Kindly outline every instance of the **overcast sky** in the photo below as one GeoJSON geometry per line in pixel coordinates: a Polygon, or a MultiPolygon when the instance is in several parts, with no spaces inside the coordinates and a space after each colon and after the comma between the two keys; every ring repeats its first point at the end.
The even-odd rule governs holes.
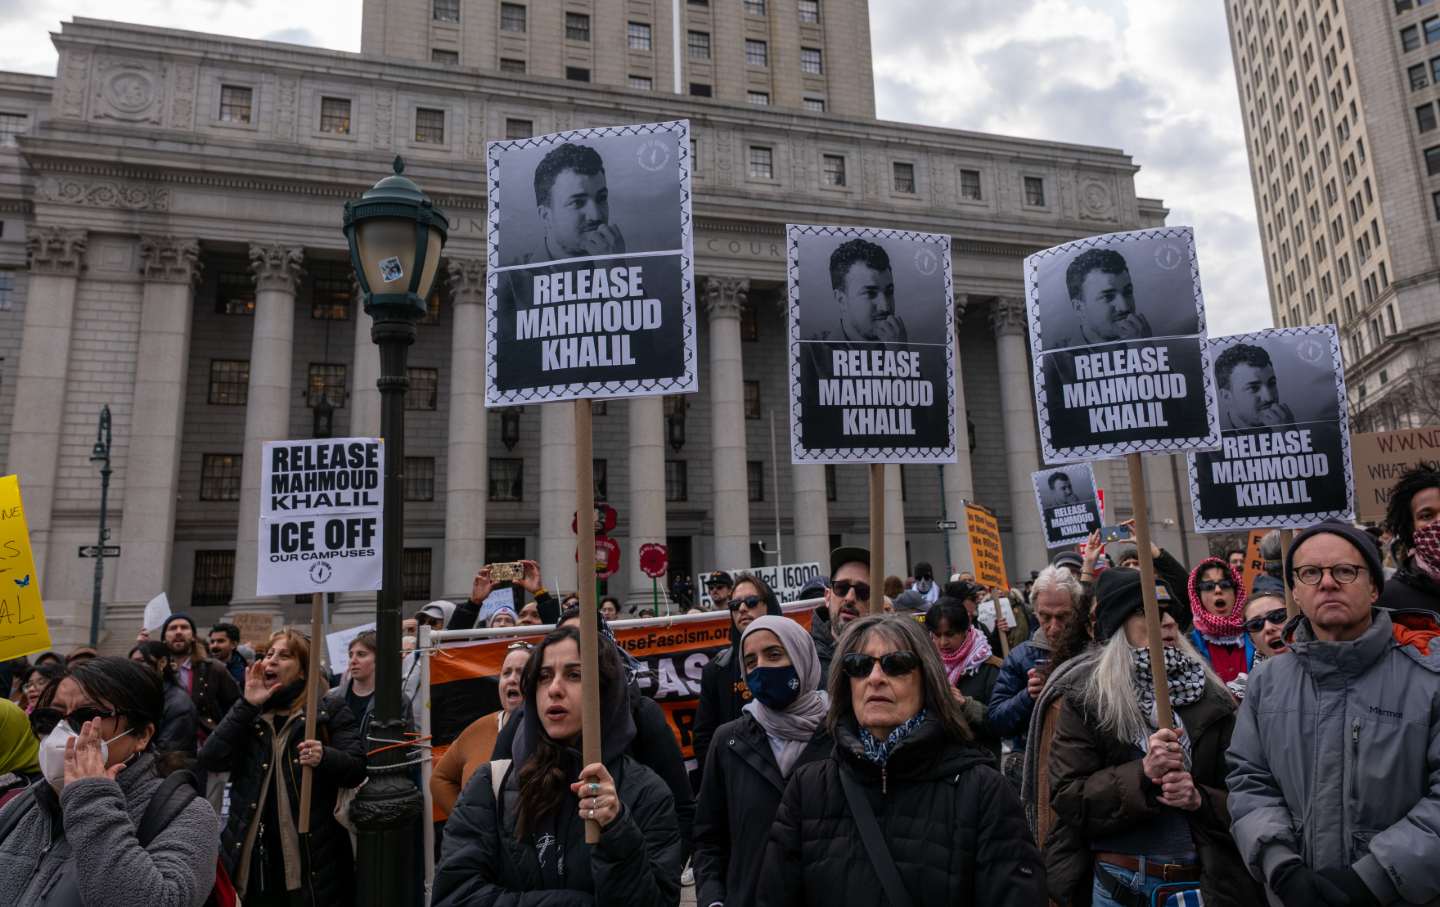
{"type": "MultiPolygon", "coordinates": [[[[1139,195],[1162,198],[1171,211],[1169,224],[1195,226],[1211,333],[1219,335],[1270,326],[1271,320],[1222,4],[1142,0],[871,0],[878,115],[885,119],[1122,148],[1142,167],[1136,179],[1139,195]]],[[[358,51],[361,0],[130,0],[0,0],[0,68],[53,75],[56,57],[47,33],[71,16],[116,17],[142,23],[358,51]]]]}

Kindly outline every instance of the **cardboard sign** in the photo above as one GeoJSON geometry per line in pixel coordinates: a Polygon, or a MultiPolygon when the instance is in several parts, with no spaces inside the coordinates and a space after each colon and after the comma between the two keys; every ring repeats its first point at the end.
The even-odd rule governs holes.
{"type": "MultiPolygon", "coordinates": [[[[767,583],[781,601],[797,601],[801,589],[812,580],[822,575],[822,567],[817,561],[792,564],[748,567],[743,569],[733,568],[721,568],[733,578],[745,573],[753,575],[767,583]]],[[[702,583],[700,597],[704,608],[714,607],[707,590],[702,583]]],[[[709,576],[708,571],[700,576],[709,576]]]]}
{"type": "Polygon", "coordinates": [[[241,643],[249,645],[261,656],[267,648],[275,627],[275,616],[266,612],[235,612],[230,615],[230,620],[240,631],[241,643]]]}
{"type": "Polygon", "coordinates": [[[1383,523],[1394,483],[1407,471],[1423,461],[1432,462],[1440,460],[1440,426],[1387,432],[1359,433],[1352,436],[1352,458],[1356,488],[1355,503],[1360,521],[1383,523]]]}
{"type": "Polygon", "coordinates": [[[954,389],[955,364],[950,236],[870,228],[787,225],[791,453],[793,463],[951,463],[957,459],[954,389]]]}
{"type": "Polygon", "coordinates": [[[1003,555],[1003,546],[997,520],[993,513],[979,505],[966,502],[965,511],[974,574],[977,582],[991,588],[1010,589],[1003,555]]]}
{"type": "Polygon", "coordinates": [[[1260,553],[1261,542],[1269,530],[1263,529],[1255,529],[1250,531],[1247,541],[1245,562],[1241,572],[1243,589],[1248,593],[1253,587],[1254,580],[1264,572],[1264,559],[1260,553]]]}
{"type": "Polygon", "coordinates": [[[52,645],[36,570],[17,475],[0,477],[0,662],[49,649],[52,645]]]}
{"type": "Polygon", "coordinates": [[[1032,474],[1032,483],[1046,533],[1047,547],[1054,548],[1084,540],[1103,523],[1102,511],[1091,464],[1068,465],[1042,470],[1032,474]]]}
{"type": "Polygon", "coordinates": [[[379,590],[382,578],[384,445],[382,439],[368,438],[268,442],[263,447],[260,490],[261,498],[257,594],[278,595],[379,590]]]}
{"type": "Polygon", "coordinates": [[[488,144],[487,162],[489,192],[486,371],[486,405],[493,407],[582,398],[640,396],[684,393],[697,391],[697,328],[693,271],[689,122],[679,122],[587,129],[488,144]]]}
{"type": "Polygon", "coordinates": [[[1056,463],[1121,457],[1131,453],[1211,450],[1220,445],[1214,386],[1206,346],[1205,314],[1192,231],[1186,226],[1096,236],[1058,246],[1027,257],[1024,264],[1037,412],[1045,463],[1056,463]]]}
{"type": "Polygon", "coordinates": [[[1330,519],[1353,521],[1353,484],[1343,366],[1336,327],[1324,325],[1263,331],[1209,340],[1209,348],[1220,405],[1222,448],[1188,455],[1191,496],[1196,531],[1205,532],[1261,528],[1302,528],[1330,519]]]}

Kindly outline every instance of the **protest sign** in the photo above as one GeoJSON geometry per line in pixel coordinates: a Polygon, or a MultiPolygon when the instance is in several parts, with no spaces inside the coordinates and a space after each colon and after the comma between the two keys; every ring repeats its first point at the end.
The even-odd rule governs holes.
{"type": "Polygon", "coordinates": [[[1253,529],[1248,534],[1246,546],[1246,558],[1241,571],[1242,587],[1248,594],[1253,587],[1254,580],[1265,571],[1265,561],[1260,552],[1260,545],[1268,530],[1262,529],[1253,529]]]}
{"type": "Polygon", "coordinates": [[[1421,463],[1440,461],[1440,426],[1387,432],[1359,433],[1352,436],[1352,459],[1356,490],[1355,501],[1359,520],[1378,523],[1384,521],[1393,485],[1405,472],[1421,463]]]}
{"type": "Polygon", "coordinates": [[[18,476],[12,475],[0,478],[0,662],[49,649],[51,642],[23,507],[18,476]]]}
{"type": "Polygon", "coordinates": [[[158,632],[172,613],[167,594],[162,591],[148,602],[143,613],[143,626],[147,631],[158,632]]]}
{"type": "Polygon", "coordinates": [[[489,186],[486,381],[486,403],[489,407],[562,400],[684,393],[698,390],[691,212],[689,122],[586,129],[488,144],[487,173],[489,186]]]}
{"type": "Polygon", "coordinates": [[[792,461],[796,463],[944,463],[956,461],[954,386],[953,310],[950,236],[869,228],[787,225],[787,239],[792,461]]]}
{"type": "Polygon", "coordinates": [[[992,588],[1009,589],[1009,584],[1003,557],[1003,547],[997,520],[992,512],[980,505],[966,501],[965,512],[974,575],[979,584],[992,588]]]}
{"type": "Polygon", "coordinates": [[[383,440],[372,438],[335,439],[267,442],[263,447],[257,593],[261,595],[274,595],[379,590],[382,576],[383,440]]]}
{"type": "Polygon", "coordinates": [[[229,615],[229,621],[235,625],[240,632],[242,644],[250,645],[258,655],[262,655],[268,647],[270,639],[275,629],[275,615],[267,612],[234,612],[229,615]]]}
{"type": "Polygon", "coordinates": [[[342,675],[348,668],[349,647],[351,642],[363,632],[376,630],[376,622],[370,622],[365,624],[330,633],[325,637],[330,670],[334,675],[342,675]]]}
{"type": "Polygon", "coordinates": [[[1087,539],[1091,532],[1102,525],[1101,508],[1091,465],[1087,463],[1069,465],[1042,470],[1031,474],[1037,503],[1046,532],[1047,547],[1058,547],[1087,539]]]}
{"type": "Polygon", "coordinates": [[[1208,450],[1220,446],[1213,380],[1207,355],[1205,315],[1192,232],[1187,226],[1097,236],[1057,246],[1026,257],[1024,268],[1037,409],[1044,461],[1055,463],[1118,457],[1133,453],[1208,450]]]}
{"type": "Polygon", "coordinates": [[[997,605],[999,610],[999,614],[1005,621],[1008,627],[1014,628],[1017,624],[1013,608],[1008,597],[991,598],[979,603],[977,607],[976,619],[990,632],[994,632],[996,624],[997,605]]]}
{"type": "MultiPolygon", "coordinates": [[[[791,564],[749,567],[744,569],[722,568],[724,572],[736,577],[743,573],[748,573],[767,583],[781,601],[793,601],[798,599],[801,589],[814,578],[822,575],[821,566],[817,561],[791,564]]],[[[705,608],[714,607],[707,588],[702,587],[701,598],[705,608]]]]}
{"type": "Polygon", "coordinates": [[[1330,519],[1353,521],[1353,485],[1343,369],[1337,331],[1329,324],[1264,331],[1209,340],[1209,348],[1220,405],[1222,448],[1188,455],[1191,496],[1197,532],[1268,528],[1301,528],[1330,519]]]}

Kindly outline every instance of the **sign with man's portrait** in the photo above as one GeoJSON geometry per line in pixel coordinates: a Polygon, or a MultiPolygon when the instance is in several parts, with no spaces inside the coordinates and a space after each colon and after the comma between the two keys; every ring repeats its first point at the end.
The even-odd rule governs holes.
{"type": "Polygon", "coordinates": [[[1084,463],[1048,468],[1031,474],[1037,503],[1046,532],[1047,547],[1057,547],[1084,540],[1102,524],[1101,510],[1091,463],[1084,463]]]}
{"type": "Polygon", "coordinates": [[[1037,408],[1044,461],[1058,463],[1117,457],[1132,453],[1208,450],[1220,445],[1214,390],[1207,357],[1205,315],[1192,231],[1186,226],[1096,236],[1048,249],[1027,257],[1024,267],[1037,408]]]}
{"type": "Polygon", "coordinates": [[[1213,339],[1208,342],[1219,402],[1222,436],[1221,449],[1189,455],[1189,477],[1197,532],[1269,528],[1302,528],[1329,519],[1354,520],[1354,486],[1343,368],[1337,331],[1332,324],[1265,331],[1213,339]]]}
{"type": "Polygon", "coordinates": [[[792,462],[799,463],[943,463],[956,461],[954,386],[955,367],[949,236],[867,228],[788,225],[787,229],[792,462]]]}
{"type": "Polygon", "coordinates": [[[489,407],[571,399],[684,393],[698,390],[688,121],[596,128],[488,144],[487,164],[489,195],[487,299],[486,403],[489,407]]]}

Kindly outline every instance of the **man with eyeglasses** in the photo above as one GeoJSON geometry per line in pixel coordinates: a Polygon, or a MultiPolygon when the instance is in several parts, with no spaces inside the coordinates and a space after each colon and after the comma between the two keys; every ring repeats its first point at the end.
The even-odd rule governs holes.
{"type": "Polygon", "coordinates": [[[1251,669],[1255,648],[1243,628],[1246,596],[1240,576],[1223,558],[1211,557],[1202,561],[1191,573],[1188,580],[1189,598],[1194,624],[1190,632],[1191,642],[1224,683],[1231,684],[1251,669]]]}
{"type": "Polygon", "coordinates": [[[1230,744],[1228,781],[1232,832],[1253,875],[1267,884],[1272,904],[1311,907],[1330,905],[1431,904],[1440,897],[1440,714],[1440,623],[1429,612],[1384,610],[1375,606],[1386,583],[1379,551],[1367,533],[1346,523],[1325,522],[1299,533],[1286,553],[1285,571],[1302,614],[1290,636],[1290,654],[1255,666],[1230,744]]]}

